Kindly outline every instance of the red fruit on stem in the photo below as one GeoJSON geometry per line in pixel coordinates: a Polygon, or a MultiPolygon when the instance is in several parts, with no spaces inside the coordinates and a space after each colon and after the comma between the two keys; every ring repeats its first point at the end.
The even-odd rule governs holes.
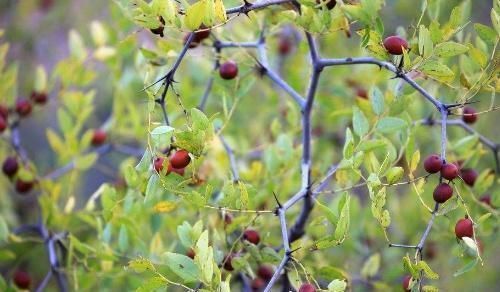
{"type": "Polygon", "coordinates": [[[267,282],[268,281],[271,279],[274,273],[272,267],[265,265],[260,265],[257,271],[257,275],[261,278],[267,282]]]}
{"type": "Polygon", "coordinates": [[[34,182],[32,181],[24,181],[20,179],[17,179],[15,184],[15,188],[18,193],[23,194],[27,193],[31,191],[34,185],[34,182]]]}
{"type": "Polygon", "coordinates": [[[157,157],[154,161],[154,168],[156,172],[161,173],[161,171],[162,171],[164,167],[163,162],[164,164],[164,158],[162,157],[157,157]]]}
{"type": "Polygon", "coordinates": [[[8,118],[9,111],[8,108],[4,105],[0,105],[0,116],[6,120],[7,122],[8,118]]]}
{"type": "Polygon", "coordinates": [[[356,90],[356,95],[361,98],[366,99],[368,99],[368,95],[367,91],[363,88],[361,87],[357,87],[356,90]]]}
{"type": "Polygon", "coordinates": [[[424,250],[424,255],[427,260],[431,260],[435,258],[436,257],[438,253],[437,249],[437,245],[436,242],[432,241],[431,241],[427,243],[424,250]]]}
{"type": "Polygon", "coordinates": [[[191,159],[187,150],[182,149],[175,152],[170,159],[170,163],[172,166],[172,168],[181,169],[185,168],[190,163],[191,159]]]}
{"type": "Polygon", "coordinates": [[[461,176],[463,180],[466,184],[470,186],[474,186],[476,180],[478,176],[478,173],[473,169],[462,169],[461,172],[461,176]]]}
{"type": "Polygon", "coordinates": [[[16,101],[15,108],[16,112],[20,115],[18,116],[24,117],[30,114],[32,110],[32,106],[30,102],[28,100],[24,99],[19,99],[16,101]]]}
{"type": "Polygon", "coordinates": [[[243,239],[250,242],[251,243],[257,245],[260,241],[260,237],[259,233],[255,230],[251,229],[246,229],[243,234],[243,239]]]}
{"type": "Polygon", "coordinates": [[[441,158],[436,154],[432,154],[425,159],[424,164],[424,169],[429,173],[436,173],[440,171],[443,165],[443,162],[441,158]]]}
{"type": "Polygon", "coordinates": [[[194,37],[193,42],[200,43],[204,40],[210,36],[210,30],[205,28],[206,27],[201,27],[200,30],[194,33],[195,34],[194,37]]]}
{"type": "Polygon", "coordinates": [[[107,137],[107,133],[103,130],[99,129],[95,129],[92,137],[91,144],[94,146],[98,146],[102,145],[105,141],[107,137]]]}
{"type": "Polygon", "coordinates": [[[433,193],[433,197],[436,202],[439,203],[443,203],[445,202],[452,197],[453,193],[453,190],[451,186],[445,183],[440,183],[435,189],[433,193]]]}
{"type": "Polygon", "coordinates": [[[8,125],[6,120],[1,116],[0,117],[0,133],[1,133],[6,129],[8,125]]]}
{"type": "Polygon", "coordinates": [[[293,45],[293,44],[292,40],[288,37],[283,37],[283,36],[279,38],[278,47],[278,51],[280,55],[285,56],[283,55],[287,55],[291,52],[293,45]]]}
{"type": "Polygon", "coordinates": [[[459,220],[458,220],[455,227],[455,234],[457,238],[467,237],[472,238],[474,233],[473,228],[473,222],[467,217],[464,218],[459,220]]]}
{"type": "Polygon", "coordinates": [[[238,68],[237,64],[233,61],[227,61],[219,66],[219,73],[222,79],[229,80],[233,79],[237,76],[238,72],[238,68]]]}
{"type": "Polygon", "coordinates": [[[403,47],[406,51],[408,48],[408,42],[404,39],[399,36],[388,36],[383,42],[383,44],[385,48],[388,52],[389,53],[393,55],[402,55],[403,53],[403,47]]]}
{"type": "Polygon", "coordinates": [[[482,196],[479,200],[481,202],[492,207],[491,200],[491,196],[488,194],[486,194],[482,196]]]}
{"type": "Polygon", "coordinates": [[[186,256],[190,257],[191,259],[195,259],[194,258],[196,254],[193,248],[189,248],[186,253],[186,256]]]}
{"type": "Polygon", "coordinates": [[[11,177],[12,177],[17,173],[19,166],[17,160],[17,158],[13,156],[6,158],[2,166],[2,170],[6,176],[11,177]]]}
{"type": "Polygon", "coordinates": [[[258,278],[253,279],[251,283],[252,292],[253,291],[261,291],[264,287],[265,289],[266,284],[264,280],[260,278],[256,277],[258,278]]]}
{"type": "Polygon", "coordinates": [[[477,114],[476,110],[472,107],[466,106],[465,108],[464,106],[462,119],[465,123],[469,124],[472,124],[476,122],[477,120],[477,114]]]}
{"type": "Polygon", "coordinates": [[[26,290],[30,288],[31,284],[31,276],[26,272],[21,270],[17,270],[14,274],[13,277],[13,281],[14,283],[18,288],[26,290]]]}
{"type": "Polygon", "coordinates": [[[332,10],[336,5],[336,0],[331,0],[327,1],[329,0],[324,1],[320,0],[316,0],[317,5],[318,4],[321,4],[322,2],[326,2],[326,6],[328,10],[332,10]]]}
{"type": "Polygon", "coordinates": [[[458,169],[456,165],[451,163],[447,163],[442,166],[441,173],[442,177],[446,179],[451,180],[455,179],[458,175],[459,172],[458,169]]]}
{"type": "Polygon", "coordinates": [[[233,220],[233,216],[230,214],[226,213],[224,216],[224,224],[227,225],[231,224],[233,220]]]}
{"type": "Polygon", "coordinates": [[[163,37],[164,35],[164,26],[165,22],[163,18],[160,15],[159,20],[161,24],[161,25],[156,28],[150,29],[150,30],[153,34],[160,35],[160,37],[163,37]]]}
{"type": "Polygon", "coordinates": [[[233,271],[234,269],[234,267],[232,265],[232,261],[233,255],[226,255],[226,256],[223,261],[224,264],[223,265],[224,269],[228,271],[233,271]]]}
{"type": "Polygon", "coordinates": [[[315,286],[309,283],[305,283],[301,285],[299,289],[299,292],[316,292],[316,290],[315,286]]]}
{"type": "Polygon", "coordinates": [[[167,175],[171,173],[172,172],[174,172],[181,176],[184,176],[185,172],[185,168],[173,168],[171,164],[169,164],[167,170],[167,175]]]}
{"type": "Polygon", "coordinates": [[[405,291],[410,291],[411,289],[410,290],[410,285],[412,277],[410,275],[406,275],[406,277],[405,275],[402,282],[402,286],[404,290],[405,291]]]}
{"type": "Polygon", "coordinates": [[[31,98],[35,103],[40,104],[42,105],[46,103],[48,98],[47,94],[43,92],[37,92],[33,91],[31,94],[31,98]]]}

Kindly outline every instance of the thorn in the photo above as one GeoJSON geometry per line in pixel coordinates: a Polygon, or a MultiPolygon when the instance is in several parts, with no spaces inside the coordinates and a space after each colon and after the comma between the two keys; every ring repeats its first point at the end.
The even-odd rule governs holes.
{"type": "Polygon", "coordinates": [[[276,194],[273,190],[273,195],[280,210],[282,207],[282,205],[278,199],[276,194]]]}
{"type": "Polygon", "coordinates": [[[296,252],[297,251],[303,247],[298,246],[300,247],[294,248],[296,249],[290,250],[288,253],[287,251],[287,256],[289,256],[296,252]]]}

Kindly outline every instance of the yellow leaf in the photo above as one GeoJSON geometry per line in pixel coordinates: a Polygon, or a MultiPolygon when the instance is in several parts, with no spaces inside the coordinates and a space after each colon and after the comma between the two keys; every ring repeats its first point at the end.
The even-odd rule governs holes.
{"type": "Polygon", "coordinates": [[[227,21],[227,17],[225,8],[222,0],[215,0],[215,15],[216,21],[225,22],[227,21]]]}
{"type": "Polygon", "coordinates": [[[201,25],[205,15],[206,9],[206,0],[202,0],[188,7],[186,11],[186,15],[184,19],[184,24],[188,29],[193,30],[197,30],[201,25]]]}
{"type": "Polygon", "coordinates": [[[164,213],[169,212],[175,209],[176,208],[176,204],[175,202],[167,201],[164,201],[157,203],[153,208],[155,212],[160,213],[164,213]]]}

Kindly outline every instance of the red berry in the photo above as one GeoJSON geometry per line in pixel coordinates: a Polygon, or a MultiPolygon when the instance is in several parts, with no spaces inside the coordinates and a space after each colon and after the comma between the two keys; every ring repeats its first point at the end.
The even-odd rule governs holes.
{"type": "Polygon", "coordinates": [[[463,180],[466,184],[470,186],[474,186],[475,182],[477,178],[478,174],[474,169],[462,169],[461,172],[461,176],[463,180]]]}
{"type": "Polygon", "coordinates": [[[424,250],[424,255],[427,260],[431,260],[435,258],[436,257],[438,252],[436,242],[432,241],[431,241],[427,243],[424,250]]]}
{"type": "Polygon", "coordinates": [[[440,183],[435,189],[433,193],[433,197],[436,202],[439,203],[443,203],[445,202],[452,197],[453,193],[453,190],[451,186],[445,183],[440,183]]]}
{"type": "Polygon", "coordinates": [[[477,114],[476,110],[472,107],[465,106],[463,110],[463,114],[462,118],[464,122],[468,124],[472,124],[476,122],[477,120],[477,114]]]}
{"type": "Polygon", "coordinates": [[[473,223],[467,216],[466,218],[460,219],[456,224],[455,229],[455,233],[457,238],[467,237],[472,238],[474,233],[473,230],[473,223]]]}
{"type": "Polygon", "coordinates": [[[305,283],[301,285],[299,289],[299,292],[316,292],[316,290],[315,286],[309,283],[305,283]]]}
{"type": "Polygon", "coordinates": [[[232,265],[232,261],[233,255],[228,255],[224,258],[223,263],[224,263],[223,266],[225,270],[229,271],[233,271],[234,269],[234,267],[232,265]]]}
{"type": "Polygon", "coordinates": [[[252,243],[256,245],[260,242],[260,237],[259,233],[255,230],[251,229],[246,229],[243,234],[243,239],[252,243]]]}
{"type": "MultiPolygon", "coordinates": [[[[195,42],[194,39],[193,39],[189,45],[188,48],[196,48],[199,44],[199,42],[195,42]]],[[[186,44],[190,34],[186,34],[185,36],[184,34],[183,42],[184,46],[186,44]]]]}
{"type": "Polygon", "coordinates": [[[30,102],[28,100],[24,99],[18,99],[16,103],[15,108],[16,112],[22,117],[24,117],[30,114],[32,110],[32,106],[30,102]]]}
{"type": "Polygon", "coordinates": [[[6,158],[3,164],[2,169],[5,175],[9,177],[13,177],[17,172],[19,167],[16,157],[12,156],[6,158]]]}
{"type": "Polygon", "coordinates": [[[252,292],[253,291],[262,291],[263,288],[265,288],[266,284],[263,279],[256,277],[258,278],[253,279],[251,283],[252,292]]]}
{"type": "Polygon", "coordinates": [[[196,254],[193,248],[189,248],[186,253],[186,256],[190,257],[191,259],[195,259],[194,258],[196,254]]]}
{"type": "Polygon", "coordinates": [[[21,194],[23,194],[27,193],[31,191],[34,185],[34,182],[32,181],[24,181],[20,179],[17,179],[15,185],[16,191],[21,194]]]}
{"type": "Polygon", "coordinates": [[[169,164],[167,170],[167,175],[171,173],[172,172],[174,172],[181,176],[184,176],[185,172],[185,168],[173,168],[171,164],[169,164]]]}
{"type": "Polygon", "coordinates": [[[481,202],[492,207],[491,200],[491,196],[488,194],[486,194],[482,196],[479,200],[481,202]]]}
{"type": "Polygon", "coordinates": [[[162,157],[157,157],[154,161],[154,168],[156,172],[161,173],[162,169],[163,171],[164,165],[163,167],[164,158],[162,157]]]}
{"type": "Polygon", "coordinates": [[[226,226],[232,223],[233,219],[233,216],[230,214],[226,213],[224,216],[224,223],[226,226]]]}
{"type": "Polygon", "coordinates": [[[408,42],[404,39],[398,36],[389,36],[384,40],[383,44],[385,48],[390,54],[395,55],[402,55],[403,53],[403,48],[408,50],[408,42]]]}
{"type": "Polygon", "coordinates": [[[6,120],[1,116],[0,117],[0,133],[1,133],[6,129],[8,125],[6,120]]]}
{"type": "Polygon", "coordinates": [[[425,159],[424,164],[424,169],[429,173],[436,173],[440,171],[443,165],[443,161],[442,160],[438,155],[434,154],[432,154],[425,159]]]}
{"type": "Polygon", "coordinates": [[[357,87],[356,90],[356,95],[361,98],[366,99],[368,99],[368,95],[367,91],[363,88],[361,87],[357,87]]]}
{"type": "Polygon", "coordinates": [[[269,281],[272,277],[274,273],[272,268],[270,266],[264,265],[260,265],[257,271],[257,275],[261,278],[266,281],[269,281]]]}
{"type": "Polygon", "coordinates": [[[98,146],[102,145],[105,141],[107,137],[107,135],[105,131],[100,129],[95,129],[92,137],[91,144],[94,146],[98,146]]]}
{"type": "Polygon", "coordinates": [[[458,169],[456,165],[451,163],[447,163],[442,166],[441,173],[442,177],[446,179],[451,180],[455,179],[458,175],[459,172],[458,169]]]}
{"type": "Polygon", "coordinates": [[[8,118],[9,111],[8,108],[4,105],[0,105],[0,116],[4,118],[4,120],[6,120],[7,122],[8,118]]]}
{"type": "Polygon", "coordinates": [[[194,37],[193,42],[200,43],[204,40],[210,36],[210,30],[204,27],[199,28],[204,30],[201,30],[194,33],[195,34],[194,37]]]}
{"type": "Polygon", "coordinates": [[[31,279],[30,275],[26,272],[21,270],[17,270],[14,274],[13,277],[13,281],[14,283],[18,288],[26,290],[30,288],[31,283],[31,279]]]}
{"type": "Polygon", "coordinates": [[[31,94],[31,98],[35,103],[40,104],[45,104],[47,101],[48,97],[46,93],[42,92],[37,92],[33,91],[31,94]]]}
{"type": "Polygon", "coordinates": [[[237,64],[233,61],[227,61],[221,65],[220,66],[219,71],[221,78],[226,79],[224,80],[229,80],[233,79],[237,76],[238,72],[238,68],[237,64]]]}
{"type": "Polygon", "coordinates": [[[281,37],[279,38],[278,47],[278,51],[280,55],[287,55],[291,52],[293,45],[293,44],[292,40],[288,37],[281,37]]]}
{"type": "Polygon", "coordinates": [[[190,163],[191,159],[189,155],[189,151],[185,150],[182,149],[175,152],[170,159],[170,163],[172,166],[172,168],[181,169],[185,168],[190,163]]]}
{"type": "Polygon", "coordinates": [[[409,275],[405,275],[403,279],[402,286],[404,290],[404,291],[408,291],[412,290],[410,288],[410,284],[412,277],[409,275]]]}

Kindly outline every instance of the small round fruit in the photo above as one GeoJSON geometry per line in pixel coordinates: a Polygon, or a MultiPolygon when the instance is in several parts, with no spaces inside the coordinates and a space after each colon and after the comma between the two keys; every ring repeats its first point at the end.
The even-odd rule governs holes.
{"type": "Polygon", "coordinates": [[[8,118],[9,110],[7,106],[3,105],[0,105],[0,116],[4,118],[4,120],[6,120],[7,122],[8,118]]]}
{"type": "Polygon", "coordinates": [[[301,285],[299,289],[299,292],[316,292],[316,290],[315,286],[309,283],[305,283],[301,285]]]}
{"type": "Polygon", "coordinates": [[[432,154],[425,159],[424,164],[424,169],[429,173],[436,173],[440,171],[443,165],[443,162],[441,158],[436,154],[432,154]]]}
{"type": "Polygon", "coordinates": [[[424,256],[426,259],[427,260],[432,260],[436,257],[438,253],[437,246],[436,242],[432,241],[431,241],[427,243],[424,250],[424,256]]]}
{"type": "Polygon", "coordinates": [[[405,291],[411,291],[410,286],[411,281],[412,277],[410,275],[406,275],[406,277],[405,275],[402,282],[402,286],[404,290],[405,291]]]}
{"type": "Polygon", "coordinates": [[[15,105],[15,109],[19,116],[24,117],[30,114],[32,110],[32,106],[31,104],[28,100],[24,99],[18,99],[15,105]]]}
{"type": "Polygon", "coordinates": [[[26,290],[30,288],[31,284],[31,276],[26,272],[21,270],[17,270],[14,274],[13,277],[13,281],[16,286],[21,289],[26,290]]]}
{"type": "Polygon", "coordinates": [[[226,256],[223,261],[224,264],[223,265],[224,269],[228,271],[233,271],[234,269],[234,267],[232,265],[232,261],[233,255],[226,255],[226,256]]]}
{"type": "Polygon", "coordinates": [[[224,216],[224,222],[225,226],[226,226],[232,223],[233,219],[233,216],[231,214],[227,213],[224,216]]]}
{"type": "Polygon", "coordinates": [[[173,168],[171,164],[169,164],[167,170],[167,175],[171,173],[172,172],[173,172],[181,176],[184,176],[185,172],[185,168],[173,168]]]}
{"type": "Polygon", "coordinates": [[[474,233],[473,230],[473,223],[468,217],[464,217],[466,218],[461,219],[456,223],[455,230],[455,234],[457,238],[467,237],[472,238],[474,233]]]}
{"type": "Polygon", "coordinates": [[[255,230],[251,229],[246,229],[243,234],[243,239],[253,244],[257,245],[260,241],[260,237],[259,233],[255,230]]]}
{"type": "Polygon", "coordinates": [[[317,5],[318,4],[321,4],[322,2],[326,2],[326,6],[328,10],[332,10],[336,5],[336,0],[332,0],[326,1],[316,0],[317,5]]]}
{"type": "Polygon", "coordinates": [[[164,164],[164,158],[162,157],[157,157],[154,161],[154,168],[156,172],[161,173],[161,171],[162,171],[164,167],[163,162],[164,164]]]}
{"type": "Polygon", "coordinates": [[[6,176],[11,177],[13,177],[17,172],[19,168],[19,165],[16,157],[12,156],[6,158],[2,166],[2,170],[6,176]]]}
{"type": "Polygon", "coordinates": [[[6,129],[8,125],[6,120],[1,116],[0,117],[0,133],[2,133],[6,129]]]}
{"type": "Polygon", "coordinates": [[[453,193],[453,190],[451,186],[445,183],[440,183],[435,189],[433,193],[433,197],[436,202],[439,203],[443,203],[445,202],[452,197],[453,193]]]}
{"type": "Polygon", "coordinates": [[[46,103],[48,98],[47,94],[44,92],[37,92],[33,91],[31,94],[31,98],[35,103],[40,104],[42,105],[46,103]]]}
{"type": "Polygon", "coordinates": [[[32,181],[24,181],[20,179],[17,179],[15,184],[15,188],[17,192],[21,194],[25,194],[31,191],[34,185],[34,182],[32,181]]]}
{"type": "Polygon", "coordinates": [[[483,195],[479,200],[481,202],[492,207],[491,200],[491,195],[487,194],[483,195]]]}
{"type": "Polygon", "coordinates": [[[292,40],[288,37],[280,37],[279,39],[278,46],[278,50],[279,54],[283,56],[287,55],[291,52],[293,45],[293,44],[292,40]]]}
{"type": "Polygon", "coordinates": [[[461,172],[461,176],[463,180],[466,184],[470,186],[474,186],[476,180],[478,176],[478,173],[473,169],[462,169],[461,172]]]}
{"type": "Polygon", "coordinates": [[[171,168],[182,169],[189,165],[191,159],[187,150],[182,149],[175,152],[170,159],[170,163],[173,167],[171,168]]]}
{"type": "Polygon", "coordinates": [[[476,110],[472,107],[466,106],[465,108],[464,106],[462,119],[465,123],[469,124],[472,124],[476,122],[477,120],[477,114],[476,110]]]}
{"type": "Polygon", "coordinates": [[[368,99],[368,95],[367,91],[363,88],[361,87],[357,87],[356,90],[356,95],[361,98],[366,99],[368,99]]]}
{"type": "Polygon", "coordinates": [[[95,129],[92,137],[91,144],[94,146],[99,146],[103,144],[106,140],[107,136],[107,133],[103,130],[99,129],[95,129]]]}
{"type": "Polygon", "coordinates": [[[452,163],[447,163],[443,165],[441,169],[441,173],[442,177],[448,180],[452,180],[456,178],[457,177],[459,173],[458,169],[456,165],[452,163]]]}
{"type": "Polygon", "coordinates": [[[257,275],[261,278],[267,282],[268,281],[271,279],[274,273],[272,267],[265,265],[260,265],[257,271],[257,275]]]}
{"type": "Polygon", "coordinates": [[[219,73],[222,79],[229,80],[233,79],[237,76],[238,72],[238,68],[237,64],[233,61],[227,61],[219,66],[219,73]]]}
{"type": "Polygon", "coordinates": [[[206,27],[201,27],[202,30],[198,31],[193,34],[195,34],[193,40],[193,42],[200,43],[204,40],[208,38],[210,35],[210,30],[205,28],[206,27]]]}
{"type": "MultiPolygon", "coordinates": [[[[188,47],[189,49],[196,48],[199,44],[199,42],[195,42],[194,39],[193,39],[189,45],[188,47]]],[[[190,34],[189,33],[185,35],[184,34],[183,41],[184,46],[187,42],[190,34]]]]}
{"type": "Polygon", "coordinates": [[[186,253],[186,256],[190,257],[191,259],[195,259],[194,258],[196,254],[193,248],[189,248],[186,253]]]}
{"type": "Polygon", "coordinates": [[[389,53],[393,55],[402,55],[403,53],[403,47],[406,51],[408,48],[408,42],[404,39],[399,36],[388,36],[383,42],[383,44],[385,48],[388,52],[389,53]]]}
{"type": "Polygon", "coordinates": [[[264,280],[258,277],[254,279],[253,279],[251,283],[252,292],[253,291],[262,291],[263,288],[265,288],[266,284],[264,280]]]}

